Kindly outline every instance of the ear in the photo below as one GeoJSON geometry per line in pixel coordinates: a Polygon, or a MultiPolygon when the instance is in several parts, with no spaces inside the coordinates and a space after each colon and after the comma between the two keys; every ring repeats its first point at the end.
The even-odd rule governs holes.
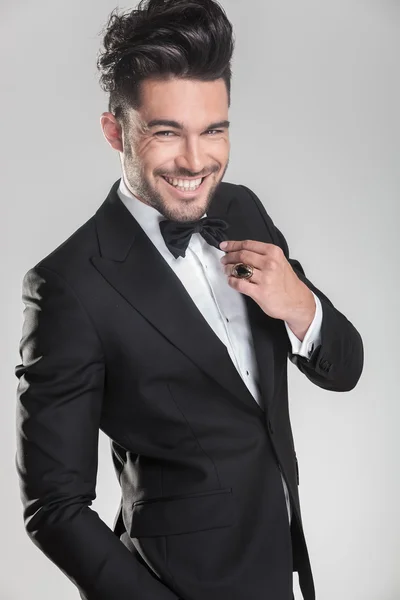
{"type": "Polygon", "coordinates": [[[113,114],[109,112],[103,112],[100,118],[100,122],[103,133],[104,136],[111,147],[123,153],[122,130],[120,125],[113,114]]]}

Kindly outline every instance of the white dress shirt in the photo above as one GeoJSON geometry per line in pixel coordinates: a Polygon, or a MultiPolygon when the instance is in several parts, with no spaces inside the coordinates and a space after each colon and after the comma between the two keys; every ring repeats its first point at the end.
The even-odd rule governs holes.
{"type": "MultiPolygon", "coordinates": [[[[228,278],[220,261],[226,252],[207,243],[199,232],[192,234],[185,257],[175,258],[166,246],[158,223],[166,218],[156,209],[142,202],[129,191],[122,175],[118,191],[119,197],[165,260],[179,278],[201,313],[215,333],[225,345],[235,367],[257,403],[264,409],[258,386],[258,371],[251,331],[243,295],[228,284],[228,278]]],[[[320,341],[322,317],[322,307],[319,298],[313,293],[316,304],[316,313],[303,341],[298,340],[285,321],[286,328],[292,347],[292,352],[308,358],[320,341]]],[[[291,520],[291,507],[286,483],[281,473],[289,520],[291,520]]]]}

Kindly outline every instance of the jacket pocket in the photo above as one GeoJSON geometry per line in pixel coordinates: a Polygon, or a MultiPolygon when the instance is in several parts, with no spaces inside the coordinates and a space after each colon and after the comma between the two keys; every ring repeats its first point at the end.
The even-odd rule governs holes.
{"type": "Polygon", "coordinates": [[[130,537],[166,536],[231,526],[236,522],[236,512],[232,488],[223,488],[217,490],[149,499],[133,502],[130,537]]]}

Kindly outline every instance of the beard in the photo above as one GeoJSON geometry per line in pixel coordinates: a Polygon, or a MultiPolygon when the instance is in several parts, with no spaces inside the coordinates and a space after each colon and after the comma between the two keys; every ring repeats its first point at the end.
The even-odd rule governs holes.
{"type": "MultiPolygon", "coordinates": [[[[202,191],[201,193],[204,198],[200,205],[198,197],[190,198],[173,203],[167,192],[159,191],[150,182],[143,172],[142,165],[139,159],[133,152],[129,144],[125,144],[124,153],[122,157],[123,168],[125,179],[132,193],[141,201],[154,208],[167,219],[180,222],[195,220],[199,220],[208,210],[216,191],[226,172],[229,163],[229,159],[224,168],[221,176],[210,185],[209,180],[206,185],[210,186],[207,192],[202,191]]],[[[210,180],[219,169],[215,168],[208,171],[210,180]]],[[[196,175],[187,173],[181,176],[192,177],[196,175]]],[[[156,171],[153,175],[157,176],[156,171]]]]}

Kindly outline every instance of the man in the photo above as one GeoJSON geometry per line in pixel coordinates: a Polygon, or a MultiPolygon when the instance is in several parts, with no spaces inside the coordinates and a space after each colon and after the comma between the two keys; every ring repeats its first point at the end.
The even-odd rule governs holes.
{"type": "Polygon", "coordinates": [[[104,51],[98,61],[103,89],[109,92],[109,110],[100,117],[104,137],[121,158],[122,173],[93,217],[24,276],[25,319],[18,367],[18,464],[26,530],[33,541],[76,585],[82,598],[89,600],[292,600],[292,572],[297,570],[304,599],[314,600],[315,592],[302,525],[298,493],[298,468],[288,412],[287,357],[315,384],[324,389],[343,392],[354,388],[363,369],[363,345],[358,331],[306,277],[299,261],[289,258],[288,243],[249,187],[222,182],[229,160],[230,61],[233,49],[232,28],[222,8],[212,0],[151,0],[126,15],[111,14],[104,40],[104,51]],[[109,435],[122,497],[113,532],[89,506],[95,497],[99,429],[109,435]]]}

